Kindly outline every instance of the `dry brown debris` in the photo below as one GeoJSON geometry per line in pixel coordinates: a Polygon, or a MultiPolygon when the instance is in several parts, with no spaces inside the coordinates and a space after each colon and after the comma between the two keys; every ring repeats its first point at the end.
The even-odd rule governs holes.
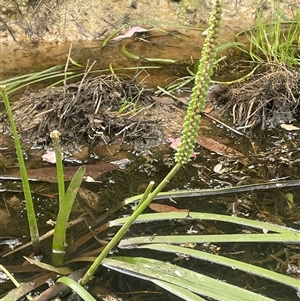
{"type": "Polygon", "coordinates": [[[295,115],[300,99],[300,72],[296,70],[289,70],[283,67],[279,67],[267,72],[253,76],[252,79],[228,90],[226,94],[221,97],[228,102],[223,108],[223,112],[231,111],[233,116],[233,123],[241,130],[251,129],[259,125],[263,129],[270,128],[274,128],[283,123],[290,123],[295,120],[295,115]]]}
{"type": "Polygon", "coordinates": [[[146,106],[153,102],[150,96],[149,90],[137,82],[135,78],[131,78],[128,80],[123,80],[113,75],[107,75],[94,78],[85,79],[80,82],[60,87],[31,92],[25,92],[21,99],[14,104],[13,109],[14,118],[23,141],[27,141],[32,143],[46,145],[50,143],[49,135],[52,130],[58,130],[61,134],[61,141],[63,145],[74,145],[78,143],[97,140],[101,144],[105,144],[110,142],[117,137],[123,137],[122,134],[126,133],[126,138],[134,138],[137,134],[141,136],[143,132],[148,132],[152,122],[140,120],[136,117],[132,116],[142,107],[146,106]],[[123,107],[124,111],[119,109],[125,104],[128,105],[127,109],[123,107]]]}

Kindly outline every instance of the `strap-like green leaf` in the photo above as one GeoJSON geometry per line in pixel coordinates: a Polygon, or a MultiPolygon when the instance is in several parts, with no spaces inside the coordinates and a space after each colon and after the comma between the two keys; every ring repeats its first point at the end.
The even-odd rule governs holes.
{"type": "Polygon", "coordinates": [[[212,298],[216,300],[225,301],[274,301],[274,300],[256,293],[246,290],[224,282],[184,268],[174,265],[170,263],[147,258],[138,257],[114,257],[110,258],[105,258],[102,264],[111,269],[134,276],[138,278],[150,280],[158,279],[181,287],[194,293],[212,298]]]}

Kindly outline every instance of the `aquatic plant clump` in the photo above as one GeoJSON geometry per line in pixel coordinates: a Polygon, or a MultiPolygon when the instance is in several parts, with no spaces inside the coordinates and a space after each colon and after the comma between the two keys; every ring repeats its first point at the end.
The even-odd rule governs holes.
{"type": "Polygon", "coordinates": [[[193,150],[200,123],[200,113],[204,108],[210,81],[210,78],[213,72],[213,68],[216,56],[216,45],[219,34],[222,15],[222,1],[215,1],[214,4],[209,22],[209,26],[207,36],[204,44],[198,69],[195,78],[195,82],[183,127],[181,142],[176,153],[175,158],[176,163],[183,165],[189,161],[193,150]]]}

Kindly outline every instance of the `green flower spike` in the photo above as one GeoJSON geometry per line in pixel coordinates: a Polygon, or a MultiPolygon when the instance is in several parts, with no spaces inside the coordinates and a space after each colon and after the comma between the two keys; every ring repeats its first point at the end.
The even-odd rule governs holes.
{"type": "Polygon", "coordinates": [[[211,16],[209,22],[208,32],[205,40],[197,73],[196,73],[194,86],[184,122],[181,140],[175,158],[176,163],[183,165],[189,161],[192,153],[198,132],[200,123],[200,113],[204,108],[210,81],[213,73],[214,64],[216,57],[216,42],[219,36],[220,27],[222,10],[222,1],[214,1],[211,16]]]}

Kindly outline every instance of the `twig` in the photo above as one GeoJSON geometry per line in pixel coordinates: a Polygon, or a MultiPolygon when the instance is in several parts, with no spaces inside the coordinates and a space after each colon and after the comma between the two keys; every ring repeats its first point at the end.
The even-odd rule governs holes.
{"type": "Polygon", "coordinates": [[[12,31],[9,27],[4,19],[0,17],[0,22],[2,22],[8,31],[9,33],[12,37],[15,42],[19,44],[14,35],[12,31]]]}
{"type": "MultiPolygon", "coordinates": [[[[64,71],[64,80],[63,82],[65,88],[66,86],[67,76],[67,72],[68,68],[71,55],[72,47],[72,43],[73,45],[72,41],[70,44],[69,51],[67,56],[67,60],[64,71]]],[[[65,94],[65,90],[64,88],[64,92],[65,94]]],[[[65,95],[64,96],[65,98],[65,95]]]]}
{"type": "Polygon", "coordinates": [[[81,81],[77,91],[76,98],[74,99],[78,99],[81,89],[86,78],[89,73],[93,67],[96,62],[97,61],[93,61],[93,62],[89,68],[88,67],[88,63],[87,63],[86,69],[81,81]]]}
{"type": "MultiPolygon", "coordinates": [[[[1,256],[4,257],[5,257],[19,251],[28,247],[32,245],[32,244],[31,240],[30,242],[24,244],[16,248],[15,249],[8,252],[1,256]]],[[[85,214],[80,217],[72,221],[67,224],[67,228],[71,227],[83,221],[84,221],[84,219],[83,217],[85,214]]],[[[54,232],[54,228],[43,235],[39,237],[40,241],[41,241],[49,237],[53,236],[54,232]]]]}
{"type": "Polygon", "coordinates": [[[213,120],[230,130],[236,133],[237,134],[238,134],[247,138],[249,138],[248,136],[231,127],[230,126],[215,118],[204,112],[201,112],[201,114],[202,114],[209,118],[213,120]]]}
{"type": "Polygon", "coordinates": [[[173,95],[168,91],[164,89],[159,86],[158,87],[157,86],[158,90],[169,96],[174,99],[184,104],[184,105],[188,105],[188,101],[184,101],[184,100],[177,97],[173,95]]]}

